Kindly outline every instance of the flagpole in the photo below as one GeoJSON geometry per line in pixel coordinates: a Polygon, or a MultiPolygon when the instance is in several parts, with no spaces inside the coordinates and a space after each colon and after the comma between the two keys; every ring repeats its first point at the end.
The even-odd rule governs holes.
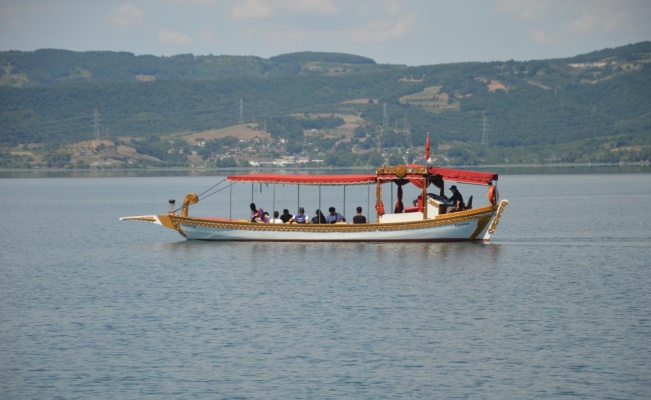
{"type": "Polygon", "coordinates": [[[425,147],[425,157],[426,163],[430,164],[430,132],[428,131],[427,133],[427,137],[425,147]]]}

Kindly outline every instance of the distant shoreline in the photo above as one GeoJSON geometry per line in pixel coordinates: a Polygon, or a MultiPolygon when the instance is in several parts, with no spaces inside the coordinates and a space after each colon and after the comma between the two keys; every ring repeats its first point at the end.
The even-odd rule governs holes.
{"type": "MultiPolygon", "coordinates": [[[[81,177],[134,177],[157,176],[224,176],[235,172],[262,171],[273,173],[340,171],[374,171],[375,167],[361,168],[346,167],[332,168],[261,168],[248,167],[244,168],[160,168],[134,169],[61,169],[51,168],[29,169],[0,169],[0,178],[81,177]]],[[[445,166],[451,168],[475,170],[488,170],[505,174],[586,173],[651,173],[651,164],[642,162],[615,164],[611,163],[579,164],[542,164],[538,165],[530,164],[504,164],[473,166],[445,166]]]]}

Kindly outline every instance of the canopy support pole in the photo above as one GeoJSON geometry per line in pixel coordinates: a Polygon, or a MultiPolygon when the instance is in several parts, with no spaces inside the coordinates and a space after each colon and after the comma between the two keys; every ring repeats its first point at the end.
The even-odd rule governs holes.
{"type": "Polygon", "coordinates": [[[346,213],[346,187],[344,184],[343,189],[343,214],[345,217],[346,213]]]}
{"type": "Polygon", "coordinates": [[[380,207],[382,203],[382,196],[381,181],[382,180],[378,179],[376,185],[376,202],[375,206],[376,212],[376,223],[379,223],[381,215],[380,211],[380,207]]]}
{"type": "Polygon", "coordinates": [[[369,221],[366,222],[370,222],[370,183],[367,183],[367,209],[366,213],[369,217],[369,221]]]}
{"type": "Polygon", "coordinates": [[[421,197],[422,195],[423,205],[423,220],[427,220],[427,212],[429,200],[427,194],[427,181],[423,179],[423,187],[421,197]]]}

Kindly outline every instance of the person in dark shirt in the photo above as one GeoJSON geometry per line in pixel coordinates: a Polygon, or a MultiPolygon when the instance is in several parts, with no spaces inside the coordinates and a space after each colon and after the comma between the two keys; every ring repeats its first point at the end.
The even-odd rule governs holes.
{"type": "Polygon", "coordinates": [[[455,185],[451,185],[450,189],[453,193],[453,195],[447,200],[453,204],[454,205],[447,207],[446,213],[447,212],[448,213],[458,211],[462,209],[464,205],[463,197],[455,185]]]}
{"type": "Polygon", "coordinates": [[[312,223],[317,224],[322,224],[327,223],[326,217],[324,215],[318,208],[315,213],[316,214],[315,217],[312,218],[312,223]]]}
{"type": "Polygon", "coordinates": [[[292,215],[290,214],[288,209],[284,209],[283,212],[283,213],[280,217],[283,223],[287,223],[292,217],[292,215]]]}
{"type": "Polygon", "coordinates": [[[359,205],[356,209],[357,213],[353,218],[353,223],[355,224],[362,223],[366,223],[367,221],[365,216],[363,215],[362,214],[362,207],[360,206],[359,205]]]}

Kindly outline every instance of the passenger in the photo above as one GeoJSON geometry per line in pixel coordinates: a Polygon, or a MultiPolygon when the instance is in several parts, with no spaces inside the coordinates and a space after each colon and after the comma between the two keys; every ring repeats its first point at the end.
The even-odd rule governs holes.
{"type": "Polygon", "coordinates": [[[280,224],[284,223],[282,219],[279,216],[279,211],[274,211],[274,215],[273,219],[270,220],[270,223],[280,223],[280,224]]]}
{"type": "Polygon", "coordinates": [[[251,222],[259,222],[260,218],[259,214],[258,216],[258,211],[254,202],[250,204],[251,216],[251,222]]]}
{"type": "Polygon", "coordinates": [[[362,214],[362,207],[360,206],[359,205],[356,209],[357,213],[353,218],[353,223],[356,224],[360,224],[367,223],[366,217],[363,215],[362,214]]]}
{"type": "Polygon", "coordinates": [[[251,222],[269,222],[269,214],[264,212],[262,208],[257,208],[256,210],[256,206],[254,202],[250,204],[251,214],[251,222]]]}
{"type": "Polygon", "coordinates": [[[323,224],[327,223],[327,219],[319,209],[318,208],[315,212],[315,217],[312,218],[312,223],[315,224],[323,224]]]}
{"type": "Polygon", "coordinates": [[[303,207],[299,207],[299,209],[298,214],[294,215],[289,221],[289,223],[294,223],[305,224],[309,224],[309,220],[307,216],[304,212],[304,208],[303,207]]]}
{"type": "Polygon", "coordinates": [[[447,213],[454,212],[462,210],[465,204],[464,205],[463,197],[455,185],[451,185],[450,189],[453,193],[452,197],[451,197],[447,200],[453,204],[454,205],[447,207],[446,212],[447,213]]]}
{"type": "Polygon", "coordinates": [[[333,207],[329,207],[329,213],[330,213],[326,219],[327,219],[327,223],[333,224],[339,222],[346,222],[345,218],[340,214],[335,211],[337,210],[333,207]]]}
{"type": "Polygon", "coordinates": [[[288,209],[284,209],[283,212],[283,213],[280,217],[280,218],[284,224],[285,223],[289,222],[292,217],[292,215],[290,214],[288,209]]]}

